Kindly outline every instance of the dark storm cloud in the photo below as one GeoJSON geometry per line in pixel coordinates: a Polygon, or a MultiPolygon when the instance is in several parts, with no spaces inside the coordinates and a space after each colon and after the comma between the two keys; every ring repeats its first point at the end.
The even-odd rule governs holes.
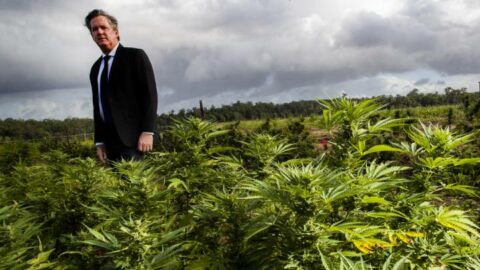
{"type": "Polygon", "coordinates": [[[4,0],[0,0],[0,5],[2,8],[2,10],[23,10],[31,8],[32,4],[34,4],[30,1],[18,1],[4,0]]]}
{"type": "Polygon", "coordinates": [[[279,27],[290,20],[288,13],[289,9],[293,4],[287,1],[267,0],[257,1],[259,0],[230,1],[204,1],[198,2],[194,9],[187,9],[188,6],[179,1],[165,5],[165,3],[152,4],[151,8],[155,9],[159,7],[165,8],[173,12],[165,14],[168,20],[173,20],[186,27],[202,31],[224,31],[234,35],[239,35],[246,34],[250,36],[254,33],[265,33],[270,34],[273,29],[269,27],[276,25],[279,27]],[[270,30],[267,32],[262,32],[266,29],[270,30]]]}
{"type": "Polygon", "coordinates": [[[88,31],[83,27],[81,18],[77,10],[87,9],[86,5],[69,1],[0,1],[0,35],[2,39],[0,46],[0,93],[67,88],[85,86],[85,75],[88,70],[89,61],[84,57],[88,51],[85,47],[85,42],[88,37],[88,31]]]}
{"type": "MultiPolygon", "coordinates": [[[[383,74],[394,74],[423,69],[432,69],[444,75],[477,73],[480,69],[480,50],[475,49],[480,40],[480,19],[467,12],[472,19],[467,23],[451,16],[441,0],[405,0],[402,7],[394,12],[384,13],[362,8],[363,3],[340,0],[334,2],[301,0],[289,1],[270,0],[178,1],[174,0],[152,1],[90,1],[36,0],[10,1],[0,0],[0,94],[8,92],[11,98],[17,92],[58,93],[50,89],[83,89],[89,93],[88,73],[92,64],[101,53],[92,41],[86,28],[82,25],[84,16],[93,8],[103,8],[119,18],[122,44],[145,49],[154,66],[160,98],[159,111],[186,106],[188,102],[208,98],[220,103],[230,103],[236,100],[285,100],[322,93],[332,95],[342,87],[354,89],[356,83],[364,95],[379,93],[384,85],[384,91],[403,91],[417,83],[428,83],[438,79],[420,75],[408,82],[394,81],[395,87],[390,87],[388,78],[375,79],[383,74]]],[[[478,3],[472,0],[458,0],[467,7],[476,8],[478,3]]],[[[57,97],[55,105],[63,109],[57,97]]]]}
{"type": "Polygon", "coordinates": [[[426,84],[430,82],[430,79],[428,78],[423,78],[419,80],[418,80],[415,82],[414,83],[415,86],[421,86],[426,84]]]}
{"type": "MultiPolygon", "coordinates": [[[[235,43],[227,38],[221,42],[210,45],[190,47],[186,46],[178,50],[171,50],[158,59],[157,78],[169,89],[175,89],[175,94],[166,97],[170,103],[189,98],[218,95],[225,91],[243,91],[254,90],[257,95],[265,96],[311,85],[333,83],[365,76],[373,76],[383,71],[404,71],[416,67],[410,58],[399,55],[391,47],[379,48],[365,48],[353,49],[345,46],[331,47],[321,27],[313,28],[313,33],[305,33],[298,21],[298,17],[290,17],[283,9],[283,19],[273,16],[268,16],[264,23],[258,23],[253,27],[244,27],[241,32],[236,30],[244,11],[240,10],[241,15],[233,16],[233,22],[228,23],[227,16],[220,18],[214,15],[216,23],[211,25],[215,33],[222,32],[229,33],[226,37],[235,36],[235,43]],[[240,39],[250,30],[249,36],[240,39]],[[255,35],[258,33],[268,33],[268,35],[255,35]]],[[[233,13],[235,9],[230,8],[227,14],[233,13]]],[[[262,12],[253,12],[253,17],[262,12]]]]}
{"type": "Polygon", "coordinates": [[[390,17],[384,17],[378,14],[370,12],[361,12],[346,20],[337,36],[336,40],[339,47],[351,47],[355,48],[374,47],[389,47],[398,51],[397,56],[410,58],[418,68],[428,67],[441,73],[449,75],[476,73],[480,70],[480,61],[475,60],[480,58],[480,52],[476,47],[480,39],[480,35],[477,30],[480,26],[478,19],[471,25],[452,22],[445,10],[441,10],[437,2],[429,0],[408,0],[401,11],[390,17]]]}
{"type": "Polygon", "coordinates": [[[157,60],[156,68],[156,74],[157,80],[162,87],[170,89],[175,89],[175,94],[165,97],[162,101],[166,104],[198,96],[209,96],[218,94],[223,91],[234,90],[238,91],[261,85],[267,72],[254,72],[232,59],[225,59],[217,52],[204,52],[194,49],[181,48],[170,52],[160,59],[157,60]],[[210,54],[218,54],[215,56],[210,54]]]}
{"type": "Polygon", "coordinates": [[[257,95],[266,96],[296,88],[306,87],[310,85],[329,84],[359,78],[363,76],[375,76],[383,72],[402,72],[418,68],[418,52],[426,52],[434,48],[437,40],[431,29],[416,21],[411,22],[406,14],[392,21],[374,13],[359,12],[350,20],[346,20],[336,36],[335,46],[330,46],[326,31],[320,27],[313,29],[312,33],[306,34],[299,23],[299,19],[308,14],[290,14],[288,5],[266,1],[262,2],[248,2],[240,4],[209,6],[209,18],[203,23],[199,22],[196,27],[207,32],[219,34],[227,39],[217,43],[184,48],[180,51],[170,51],[169,61],[157,62],[161,66],[175,66],[174,74],[160,67],[159,71],[170,76],[156,75],[161,77],[160,81],[168,82],[168,89],[175,89],[175,94],[167,96],[169,101],[174,102],[187,98],[218,95],[225,91],[241,91],[254,90],[257,95]],[[248,59],[259,59],[265,54],[269,56],[261,68],[251,64],[248,59]],[[237,43],[229,42],[231,37],[235,38],[237,43]]]}
{"type": "Polygon", "coordinates": [[[445,45],[438,48],[434,51],[424,57],[426,63],[434,69],[446,74],[451,75],[478,73],[480,69],[480,61],[477,60],[480,58],[480,52],[475,45],[480,43],[480,33],[475,30],[480,28],[480,21],[475,21],[470,27],[462,26],[453,27],[444,32],[440,33],[442,41],[441,42],[445,45]]]}
{"type": "Polygon", "coordinates": [[[338,36],[338,46],[345,46],[366,47],[383,46],[387,46],[395,48],[402,52],[411,53],[422,51],[430,50],[434,48],[437,41],[433,31],[422,24],[405,16],[401,16],[393,18],[386,18],[371,12],[359,13],[354,17],[347,20],[338,36]]]}

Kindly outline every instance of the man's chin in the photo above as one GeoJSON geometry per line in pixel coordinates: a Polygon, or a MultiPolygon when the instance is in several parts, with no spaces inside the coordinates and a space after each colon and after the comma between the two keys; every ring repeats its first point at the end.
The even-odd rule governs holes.
{"type": "Polygon", "coordinates": [[[97,42],[97,45],[102,48],[108,46],[108,43],[107,42],[99,41],[101,42],[97,42]]]}
{"type": "Polygon", "coordinates": [[[112,49],[110,45],[109,44],[105,44],[102,43],[98,44],[97,44],[102,51],[110,51],[112,49]]]}

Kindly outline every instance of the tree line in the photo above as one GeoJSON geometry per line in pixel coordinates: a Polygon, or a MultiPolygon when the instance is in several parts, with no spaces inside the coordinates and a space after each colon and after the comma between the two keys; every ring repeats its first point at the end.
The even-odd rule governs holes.
{"type": "MultiPolygon", "coordinates": [[[[302,100],[279,104],[268,102],[242,102],[238,101],[232,104],[219,107],[212,106],[207,108],[196,107],[189,109],[182,109],[177,112],[173,111],[158,116],[156,122],[157,130],[161,131],[166,129],[172,123],[172,119],[180,119],[192,116],[201,117],[208,120],[218,122],[274,118],[280,118],[316,115],[322,113],[322,107],[317,100],[302,100]]],[[[63,120],[44,119],[40,121],[36,120],[8,119],[0,120],[0,142],[6,142],[19,139],[30,140],[60,137],[68,139],[77,137],[90,138],[93,131],[93,123],[92,119],[70,118],[63,120]]],[[[461,105],[467,118],[471,119],[480,112],[480,93],[467,92],[467,88],[455,89],[448,87],[441,93],[421,93],[418,89],[414,89],[405,95],[384,95],[376,97],[381,104],[387,104],[387,109],[397,109],[422,106],[450,105],[454,104],[461,105]]]]}

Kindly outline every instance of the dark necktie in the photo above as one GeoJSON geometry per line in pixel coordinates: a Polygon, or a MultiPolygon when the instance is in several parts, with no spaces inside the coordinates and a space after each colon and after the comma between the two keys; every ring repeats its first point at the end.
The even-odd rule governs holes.
{"type": "Polygon", "coordinates": [[[112,124],[112,117],[110,107],[108,100],[109,85],[108,80],[108,62],[110,57],[111,56],[107,55],[103,58],[104,63],[100,82],[100,90],[101,94],[100,98],[103,111],[104,121],[104,122],[108,124],[112,124]]]}

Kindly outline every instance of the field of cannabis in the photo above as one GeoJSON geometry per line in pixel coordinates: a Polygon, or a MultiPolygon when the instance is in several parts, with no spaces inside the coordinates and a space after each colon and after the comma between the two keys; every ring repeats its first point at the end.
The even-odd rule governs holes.
{"type": "Polygon", "coordinates": [[[328,150],[316,149],[315,142],[297,121],[289,125],[286,132],[269,132],[267,127],[248,134],[240,132],[232,125],[220,125],[196,118],[187,118],[177,121],[162,137],[162,150],[149,155],[143,162],[121,162],[110,168],[100,166],[95,159],[58,150],[38,151],[35,160],[25,159],[1,163],[0,184],[0,269],[366,269],[480,269],[480,248],[478,187],[480,178],[480,147],[477,130],[466,133],[445,126],[423,123],[413,119],[379,116],[383,106],[374,100],[355,101],[345,98],[322,101],[324,110],[314,123],[328,135],[328,150]]]}

